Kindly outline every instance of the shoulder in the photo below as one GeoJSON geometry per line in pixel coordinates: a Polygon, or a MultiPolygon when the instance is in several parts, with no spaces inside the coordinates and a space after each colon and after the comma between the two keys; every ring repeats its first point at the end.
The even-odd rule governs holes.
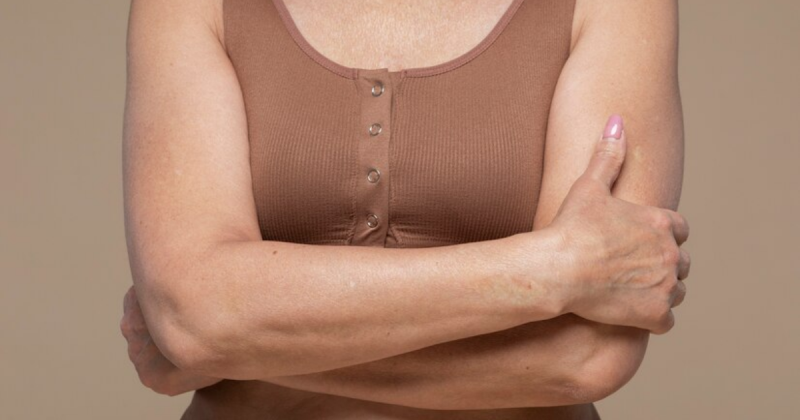
{"type": "Polygon", "coordinates": [[[628,99],[648,100],[654,94],[670,94],[677,89],[679,33],[678,0],[641,1],[631,0],[576,0],[576,24],[568,66],[575,72],[580,72],[589,77],[595,77],[599,82],[626,83],[631,94],[638,88],[640,95],[634,95],[628,99]]]}
{"type": "Polygon", "coordinates": [[[677,46],[678,26],[678,0],[641,1],[627,0],[606,0],[602,1],[586,0],[576,0],[572,36],[572,49],[576,48],[582,39],[601,37],[610,42],[637,43],[646,44],[651,41],[662,47],[677,46]]]}
{"type": "Polygon", "coordinates": [[[130,6],[129,27],[136,28],[141,28],[152,31],[167,26],[173,27],[210,29],[220,42],[224,44],[223,11],[224,0],[130,0],[130,6]]]}

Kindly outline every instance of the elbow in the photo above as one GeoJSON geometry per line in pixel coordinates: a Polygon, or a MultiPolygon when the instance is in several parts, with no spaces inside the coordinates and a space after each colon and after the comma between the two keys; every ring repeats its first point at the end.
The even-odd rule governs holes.
{"type": "Polygon", "coordinates": [[[578,378],[574,378],[571,396],[577,404],[587,403],[599,401],[615,393],[630,381],[638,370],[643,360],[649,338],[649,331],[630,327],[614,326],[615,332],[613,337],[601,341],[597,345],[594,352],[577,372],[578,378]]]}
{"type": "Polygon", "coordinates": [[[290,374],[281,368],[284,361],[294,359],[296,352],[274,347],[283,343],[268,339],[270,326],[256,320],[247,312],[246,303],[242,304],[242,296],[247,292],[237,287],[235,282],[225,283],[221,277],[228,271],[222,263],[218,249],[212,246],[203,251],[174,251],[150,260],[148,265],[134,271],[136,289],[142,300],[142,308],[151,337],[165,358],[181,370],[204,376],[237,380],[250,380],[290,374]],[[263,360],[277,360],[265,366],[263,360]]]}
{"type": "Polygon", "coordinates": [[[209,328],[197,326],[190,322],[186,322],[185,317],[175,316],[174,318],[169,316],[162,319],[164,326],[151,333],[152,338],[164,357],[182,371],[203,375],[219,377],[220,359],[214,349],[214,344],[213,334],[209,328]]]}
{"type": "Polygon", "coordinates": [[[224,378],[232,363],[232,353],[229,348],[233,344],[231,328],[225,326],[230,324],[221,313],[208,299],[197,299],[192,300],[185,299],[177,305],[169,305],[164,309],[156,312],[155,327],[151,332],[151,337],[165,358],[183,371],[205,376],[224,378]]]}
{"type": "Polygon", "coordinates": [[[224,321],[219,311],[210,306],[213,302],[209,299],[204,299],[202,291],[184,286],[195,283],[188,271],[178,275],[170,275],[168,279],[162,276],[136,279],[135,283],[140,306],[145,319],[147,328],[152,341],[167,360],[183,371],[210,376],[218,375],[226,361],[220,356],[226,353],[220,347],[224,340],[219,339],[222,335],[224,321]]]}
{"type": "Polygon", "coordinates": [[[165,229],[156,235],[154,226],[148,234],[137,224],[135,229],[132,225],[126,225],[129,262],[138,301],[148,332],[153,342],[164,357],[179,369],[209,376],[223,378],[222,374],[231,364],[231,349],[240,350],[243,343],[229,339],[242,337],[240,328],[233,328],[242,317],[236,298],[242,293],[226,285],[222,278],[228,270],[224,263],[226,254],[221,251],[220,240],[195,233],[169,236],[165,229]]]}

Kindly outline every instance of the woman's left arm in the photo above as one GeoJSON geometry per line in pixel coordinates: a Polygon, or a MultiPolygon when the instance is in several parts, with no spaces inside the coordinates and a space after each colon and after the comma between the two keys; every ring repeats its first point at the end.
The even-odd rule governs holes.
{"type": "MultiPolygon", "coordinates": [[[[578,0],[582,13],[580,35],[573,38],[573,48],[558,81],[549,116],[543,180],[533,229],[542,229],[552,221],[572,184],[583,172],[610,113],[623,115],[628,147],[625,163],[611,193],[616,197],[634,203],[677,210],[682,184],[684,151],[683,122],[677,71],[678,35],[678,0],[647,2],[628,0],[608,0],[601,2],[578,0]]],[[[550,320],[526,324],[508,330],[454,341],[364,364],[311,374],[263,379],[273,383],[294,388],[413,407],[441,409],[479,409],[576,404],[600,399],[618,390],[632,378],[644,357],[650,332],[634,328],[600,324],[569,314],[550,320]],[[541,366],[564,366],[563,375],[544,377],[541,366]]]]}
{"type": "MultiPolygon", "coordinates": [[[[678,0],[652,1],[606,0],[601,2],[587,1],[581,7],[586,13],[579,37],[574,39],[574,47],[559,79],[549,117],[543,180],[534,227],[540,229],[550,224],[571,186],[585,169],[608,116],[616,112],[623,117],[628,146],[626,159],[612,191],[613,196],[633,203],[677,210],[682,187],[684,155],[683,117],[678,78],[678,0]]],[[[575,374],[596,381],[608,381],[607,385],[585,382],[575,388],[572,403],[599,399],[619,389],[633,377],[644,357],[649,337],[648,330],[600,324],[569,314],[555,319],[523,325],[506,331],[443,344],[371,363],[315,374],[281,378],[276,383],[340,395],[411,405],[452,404],[453,408],[493,408],[542,404],[542,397],[555,391],[555,378],[540,378],[537,367],[549,363],[559,363],[566,367],[583,366],[575,374]],[[562,348],[561,359],[550,358],[554,347],[562,348]],[[587,358],[576,364],[573,358],[587,358]]]]}
{"type": "MultiPolygon", "coordinates": [[[[652,1],[606,0],[601,2],[585,1],[580,7],[586,14],[580,32],[558,82],[548,123],[543,181],[533,229],[540,229],[550,224],[574,181],[583,173],[609,115],[616,113],[623,117],[628,146],[626,159],[612,191],[613,196],[633,203],[677,210],[682,187],[684,155],[683,117],[678,78],[678,0],[652,1]]],[[[442,405],[452,409],[468,409],[547,405],[547,398],[560,393],[566,404],[598,400],[618,390],[632,378],[644,358],[650,331],[629,327],[600,324],[569,314],[558,318],[524,325],[505,331],[443,344],[366,364],[320,373],[274,379],[277,384],[353,397],[416,406],[442,405]],[[541,378],[538,367],[550,363],[560,364],[574,371],[562,377],[579,377],[571,397],[564,386],[559,389],[557,378],[541,378]],[[563,349],[559,358],[552,358],[553,348],[563,349]]]]}

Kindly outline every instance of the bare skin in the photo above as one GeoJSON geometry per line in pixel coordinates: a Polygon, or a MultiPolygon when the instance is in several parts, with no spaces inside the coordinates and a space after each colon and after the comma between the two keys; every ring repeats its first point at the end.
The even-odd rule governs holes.
{"type": "MultiPolygon", "coordinates": [[[[635,325],[664,332],[671,327],[671,320],[652,320],[645,316],[626,320],[585,299],[576,299],[577,292],[562,288],[549,296],[559,304],[549,309],[542,301],[526,300],[527,311],[521,311],[518,303],[503,299],[519,290],[510,288],[493,297],[493,314],[499,306],[509,308],[506,318],[483,324],[484,331],[469,330],[464,324],[475,324],[473,319],[463,319],[463,324],[444,325],[437,331],[412,326],[419,336],[409,335],[391,348],[376,348],[358,355],[362,360],[331,360],[315,366],[294,366],[278,375],[273,367],[265,368],[260,377],[245,378],[228,364],[196,363],[192,360],[213,361],[206,357],[184,357],[179,350],[191,348],[192,339],[178,340],[168,337],[172,331],[157,322],[163,319],[176,319],[167,303],[155,303],[175,296],[159,290],[145,272],[149,268],[135,265],[156,250],[147,251],[137,244],[136,236],[132,235],[131,247],[142,254],[133,256],[134,280],[143,292],[138,339],[131,340],[142,351],[140,377],[145,372],[146,384],[164,393],[173,394],[203,387],[217,381],[210,373],[219,373],[221,377],[253,380],[246,382],[222,381],[217,396],[229,399],[248,395],[253,416],[286,413],[290,415],[325,413],[331,418],[414,418],[443,418],[441,412],[431,412],[431,408],[452,409],[447,418],[469,419],[492,417],[491,410],[480,412],[462,412],[458,409],[540,406],[536,408],[502,410],[503,418],[553,418],[568,419],[589,418],[591,407],[587,403],[608,394],[624,384],[635,372],[646,350],[648,331],[630,326],[635,325]],[[167,349],[164,354],[153,345],[145,345],[152,331],[154,342],[167,349]],[[582,317],[563,313],[568,308],[582,317]],[[629,326],[601,324],[597,320],[629,326]],[[594,373],[592,381],[585,378],[588,372],[594,373]],[[417,348],[403,347],[415,342],[417,348]],[[544,407],[554,405],[571,405],[567,407],[544,407]],[[502,330],[503,325],[516,327],[502,330]],[[604,387],[595,382],[608,382],[604,387]]],[[[629,145],[624,167],[614,186],[614,197],[643,205],[624,209],[615,201],[595,201],[594,204],[606,203],[610,212],[617,211],[622,219],[629,220],[629,226],[617,226],[618,231],[637,232],[634,226],[648,226],[647,218],[664,230],[680,229],[681,221],[671,226],[667,218],[655,216],[655,208],[677,209],[682,174],[683,138],[679,99],[669,57],[670,33],[663,27],[650,25],[648,30],[629,27],[642,14],[669,18],[670,6],[632,6],[624,10],[585,5],[579,0],[573,43],[573,53],[562,75],[554,102],[549,128],[544,182],[535,227],[541,231],[552,224],[567,193],[586,167],[586,163],[593,154],[598,132],[609,112],[618,112],[626,117],[629,145]],[[607,40],[615,35],[617,57],[608,55],[607,40]],[[606,31],[603,26],[614,19],[627,23],[606,31]],[[627,31],[641,34],[629,40],[620,34],[627,31]],[[617,80],[638,80],[634,85],[614,84],[617,80]],[[637,46],[647,39],[655,51],[637,46]],[[595,24],[582,17],[590,15],[601,21],[595,24]],[[587,7],[595,7],[589,14],[587,7]]],[[[552,260],[582,261],[559,282],[541,277],[536,284],[569,284],[585,288],[599,264],[610,261],[607,255],[590,255],[589,251],[598,245],[585,238],[604,238],[602,234],[589,235],[589,226],[583,226],[587,235],[570,238],[570,249],[550,249],[549,254],[552,260]]],[[[409,55],[408,62],[395,58],[390,62],[370,63],[368,52],[364,57],[339,55],[315,42],[315,35],[304,29],[300,3],[287,2],[301,30],[322,53],[343,64],[356,67],[388,67],[392,70],[430,65],[452,58],[454,45],[445,47],[449,53],[424,57],[409,55]]],[[[537,255],[548,246],[540,239],[516,237],[487,244],[461,247],[459,252],[442,251],[436,260],[465,261],[472,249],[478,255],[537,255]]],[[[230,256],[238,251],[255,260],[277,249],[282,256],[293,251],[293,247],[270,244],[271,248],[250,248],[247,255],[243,246],[234,246],[233,240],[258,240],[258,230],[248,230],[253,221],[233,225],[250,214],[232,215],[221,210],[220,220],[229,220],[225,232],[235,225],[243,236],[222,238],[230,245],[225,250],[230,256]]],[[[204,16],[221,46],[221,3],[205,6],[194,5],[196,16],[204,16]]],[[[222,115],[229,121],[211,120],[219,132],[229,136],[242,134],[241,115],[222,115]]],[[[356,252],[371,252],[376,250],[328,250],[317,253],[320,260],[332,261],[356,256],[356,252]],[[341,257],[333,253],[354,251],[341,257]]],[[[670,258],[677,277],[685,277],[688,266],[688,255],[681,255],[680,265],[674,251],[670,258]]],[[[429,284],[437,279],[419,264],[409,275],[429,284]]],[[[590,189],[601,190],[596,182],[587,186],[571,201],[587,203],[590,189]]],[[[210,226],[203,232],[196,232],[198,240],[223,230],[220,226],[210,226]]],[[[606,278],[612,273],[625,273],[633,270],[608,263],[606,278]]],[[[530,273],[538,263],[539,269],[545,264],[529,257],[526,269],[514,273],[530,273]]],[[[576,221],[593,213],[584,209],[568,211],[576,221]]],[[[175,134],[186,136],[196,135],[186,127],[174,126],[175,134]]],[[[173,162],[176,169],[193,170],[190,162],[173,162]]],[[[239,162],[235,151],[227,151],[231,166],[239,162]]],[[[424,256],[408,249],[407,258],[425,260],[424,256]]],[[[484,306],[469,306],[482,315],[489,313],[484,306]]],[[[653,236],[651,255],[657,254],[658,239],[653,236]]],[[[425,21],[419,15],[401,23],[413,27],[412,20],[425,21]]],[[[489,277],[485,276],[470,279],[484,285],[489,277]]],[[[225,179],[233,186],[249,174],[240,174],[242,179],[225,179]]],[[[672,296],[670,304],[680,304],[679,293],[672,296]]],[[[145,235],[146,229],[137,223],[138,236],[145,235]]],[[[514,276],[514,280],[532,281],[532,277],[514,276]]],[[[240,365],[239,371],[252,371],[252,366],[240,365]]],[[[242,196],[233,196],[220,201],[234,202],[242,196]]],[[[675,235],[677,245],[685,239],[685,235],[675,235]]],[[[133,219],[142,223],[145,219],[134,217],[145,213],[133,213],[133,219]]],[[[208,171],[200,162],[197,171],[208,171]]],[[[248,182],[242,182],[242,190],[249,188],[248,182]]],[[[174,147],[185,150],[180,144],[176,142],[174,147]]],[[[464,44],[462,52],[472,46],[464,44]]],[[[453,39],[469,39],[454,35],[453,39]]],[[[577,204],[568,209],[580,209],[577,204]]],[[[367,259],[381,258],[377,254],[367,259]]],[[[173,240],[174,247],[181,243],[173,240]]]]}

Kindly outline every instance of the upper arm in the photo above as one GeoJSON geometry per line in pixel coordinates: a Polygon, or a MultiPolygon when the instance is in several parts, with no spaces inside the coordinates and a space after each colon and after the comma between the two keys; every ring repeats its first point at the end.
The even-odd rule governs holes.
{"type": "Polygon", "coordinates": [[[148,325],[156,342],[179,318],[170,316],[179,309],[184,310],[191,298],[174,299],[189,289],[181,288],[188,270],[202,258],[203,252],[218,241],[234,238],[260,240],[251,183],[247,129],[242,93],[235,72],[218,35],[218,0],[131,0],[127,45],[127,85],[123,135],[123,182],[126,236],[133,278],[148,325]]]}
{"type": "MultiPolygon", "coordinates": [[[[558,81],[548,123],[543,180],[534,225],[535,231],[550,224],[574,181],[584,172],[609,115],[616,113],[623,117],[628,147],[625,161],[612,191],[612,196],[634,203],[677,210],[682,184],[684,143],[682,113],[677,71],[678,33],[677,0],[657,1],[608,0],[601,2],[578,0],[586,15],[579,37],[558,81]]],[[[650,332],[629,327],[597,325],[596,329],[602,338],[590,371],[594,373],[608,372],[613,378],[604,377],[610,385],[600,386],[601,394],[614,391],[632,377],[643,359],[650,332]]]]}
{"type": "Polygon", "coordinates": [[[634,203],[676,210],[679,202],[683,172],[683,122],[677,70],[678,36],[678,19],[677,0],[650,2],[626,0],[611,0],[599,2],[579,0],[586,14],[579,38],[561,73],[552,102],[547,131],[542,186],[533,229],[543,228],[551,222],[572,184],[584,171],[609,115],[616,113],[623,117],[628,146],[626,159],[612,191],[613,196],[634,203]]]}

